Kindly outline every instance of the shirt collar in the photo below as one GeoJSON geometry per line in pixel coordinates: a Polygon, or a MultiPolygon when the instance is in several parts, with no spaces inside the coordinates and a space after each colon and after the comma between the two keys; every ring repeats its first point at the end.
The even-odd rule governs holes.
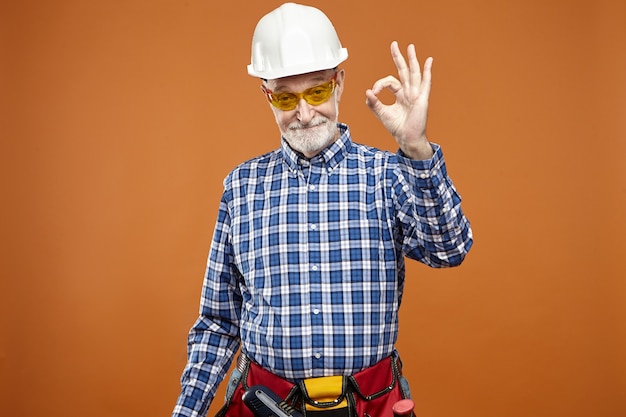
{"type": "Polygon", "coordinates": [[[306,158],[301,154],[293,150],[283,138],[281,141],[281,148],[284,160],[291,170],[297,171],[303,163],[325,163],[329,171],[332,171],[346,156],[350,150],[352,143],[350,131],[348,125],[341,123],[337,124],[341,136],[334,142],[324,149],[316,156],[310,160],[306,158]]]}

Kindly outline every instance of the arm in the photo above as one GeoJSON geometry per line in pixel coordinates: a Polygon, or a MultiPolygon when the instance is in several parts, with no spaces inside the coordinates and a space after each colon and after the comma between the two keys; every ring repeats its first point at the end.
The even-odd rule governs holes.
{"type": "Polygon", "coordinates": [[[399,221],[402,226],[402,248],[404,255],[433,267],[455,266],[460,264],[472,245],[473,241],[470,225],[461,208],[461,199],[447,174],[444,158],[439,146],[428,142],[426,128],[431,81],[432,57],[425,61],[423,74],[421,74],[414,44],[407,47],[408,65],[395,40],[391,45],[391,54],[398,72],[398,78],[388,76],[376,81],[371,89],[366,91],[366,103],[395,139],[400,148],[396,173],[398,181],[394,186],[399,221]],[[384,105],[376,96],[388,88],[397,100],[392,105],[384,105]]]}
{"type": "Polygon", "coordinates": [[[402,251],[404,255],[432,267],[448,267],[460,265],[473,244],[473,237],[470,225],[461,208],[461,198],[449,177],[441,149],[437,144],[432,144],[434,155],[430,160],[414,160],[405,156],[401,150],[396,157],[398,162],[395,169],[394,199],[402,232],[402,251]]]}
{"type": "Polygon", "coordinates": [[[212,401],[218,386],[224,377],[239,347],[239,321],[241,297],[237,284],[239,273],[234,264],[230,239],[230,220],[224,196],[221,202],[204,280],[200,308],[200,315],[190,331],[188,339],[188,361],[181,378],[182,389],[173,413],[173,417],[193,417],[205,415],[212,401]]]}

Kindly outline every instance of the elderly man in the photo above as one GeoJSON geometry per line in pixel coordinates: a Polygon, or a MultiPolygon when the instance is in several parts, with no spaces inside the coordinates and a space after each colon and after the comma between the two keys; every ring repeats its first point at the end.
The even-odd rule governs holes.
{"type": "Polygon", "coordinates": [[[259,384],[269,387],[288,406],[305,415],[390,417],[392,404],[410,395],[395,345],[398,332],[398,314],[404,287],[406,257],[433,267],[459,266],[472,245],[471,228],[461,209],[461,200],[447,174],[441,147],[428,141],[426,127],[432,58],[426,60],[422,75],[413,44],[408,47],[406,60],[395,41],[390,50],[399,76],[380,78],[366,94],[366,103],[400,146],[396,154],[354,143],[348,126],[337,121],[346,72],[338,65],[348,57],[330,20],[318,9],[288,2],[261,18],[254,32],[249,74],[261,79],[261,89],[273,113],[282,137],[279,149],[238,165],[226,178],[203,285],[199,318],[191,329],[188,342],[188,362],[182,376],[182,390],[172,416],[204,416],[239,348],[238,367],[231,373],[225,404],[218,414],[224,416],[252,416],[241,395],[251,386],[259,384]],[[387,88],[397,97],[395,103],[387,106],[376,97],[387,88]]]}

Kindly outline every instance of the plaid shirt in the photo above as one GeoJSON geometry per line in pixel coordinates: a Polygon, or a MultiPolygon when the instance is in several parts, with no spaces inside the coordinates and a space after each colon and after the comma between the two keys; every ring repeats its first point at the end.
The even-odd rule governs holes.
{"type": "Polygon", "coordinates": [[[199,318],[189,334],[189,360],[182,377],[183,389],[174,412],[176,416],[197,416],[205,413],[239,346],[252,359],[268,370],[289,380],[341,374],[348,375],[372,365],[393,353],[398,331],[398,312],[403,292],[405,272],[404,257],[414,259],[433,267],[455,266],[461,263],[472,243],[471,228],[460,207],[460,198],[447,175],[443,156],[439,146],[432,144],[435,154],[431,160],[419,161],[353,143],[348,126],[340,124],[341,138],[311,160],[303,159],[283,141],[281,148],[240,165],[226,177],[203,287],[199,318]]]}

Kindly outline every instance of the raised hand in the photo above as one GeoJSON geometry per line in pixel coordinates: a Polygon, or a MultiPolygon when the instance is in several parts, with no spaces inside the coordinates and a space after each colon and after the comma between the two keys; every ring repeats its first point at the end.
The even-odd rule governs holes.
{"type": "Polygon", "coordinates": [[[430,57],[425,60],[423,75],[421,72],[414,45],[410,44],[407,49],[408,65],[399,48],[398,44],[395,40],[391,45],[391,54],[398,72],[398,78],[390,75],[375,82],[372,88],[366,91],[366,102],[368,106],[393,136],[404,153],[414,159],[428,159],[434,154],[426,135],[426,127],[431,80],[431,71],[433,59],[430,57]],[[396,100],[393,104],[385,105],[377,96],[385,89],[389,89],[394,95],[396,100]]]}

